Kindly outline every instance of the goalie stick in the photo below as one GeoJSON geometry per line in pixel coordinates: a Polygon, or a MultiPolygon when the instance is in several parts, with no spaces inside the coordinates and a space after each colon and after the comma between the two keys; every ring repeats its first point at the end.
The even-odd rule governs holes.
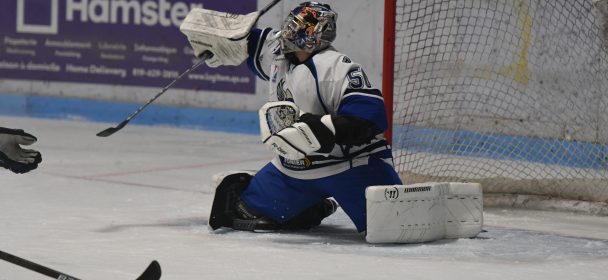
{"type": "MultiPolygon", "coordinates": [[[[106,137],[110,136],[126,126],[129,122],[132,119],[136,116],[165,92],[178,81],[184,76],[192,72],[201,65],[208,59],[212,57],[211,53],[207,51],[201,54],[200,59],[192,66],[181,74],[175,79],[166,86],[150,100],[139,108],[120,123],[117,126],[108,128],[96,134],[99,137],[106,137]]],[[[258,15],[256,21],[264,14],[282,0],[274,0],[260,10],[258,15]]],[[[233,40],[239,40],[244,39],[247,35],[233,40]]]]}
{"type": "MultiPolygon", "coordinates": [[[[47,276],[51,278],[62,280],[78,280],[80,279],[69,275],[35,263],[2,251],[0,251],[0,259],[28,269],[39,273],[47,276]]],[[[161,275],[161,268],[159,263],[154,259],[146,269],[136,280],[156,280],[160,279],[161,275]]]]}
{"type": "Polygon", "coordinates": [[[201,59],[197,61],[194,65],[182,73],[175,79],[167,85],[158,93],[151,99],[148,102],[141,106],[118,125],[115,127],[111,127],[104,130],[96,134],[97,136],[102,137],[107,137],[113,134],[121,129],[127,125],[131,119],[132,119],[136,116],[165,92],[178,81],[187,74],[190,73],[203,64],[205,60],[211,57],[211,52],[206,52],[201,55],[201,59]]]}

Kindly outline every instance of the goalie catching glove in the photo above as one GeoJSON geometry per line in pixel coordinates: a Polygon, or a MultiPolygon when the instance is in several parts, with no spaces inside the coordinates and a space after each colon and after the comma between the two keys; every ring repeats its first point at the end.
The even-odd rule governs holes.
{"type": "Polygon", "coordinates": [[[22,130],[4,128],[0,127],[0,166],[8,169],[15,173],[25,173],[36,168],[42,159],[40,153],[37,151],[29,149],[22,149],[19,145],[30,145],[36,142],[37,138],[32,135],[27,133],[22,130]]]}
{"type": "Polygon", "coordinates": [[[247,59],[248,55],[247,50],[247,37],[252,28],[255,24],[259,16],[259,12],[255,12],[245,15],[232,14],[199,8],[195,8],[190,11],[180,26],[180,31],[186,35],[194,51],[195,56],[200,57],[208,51],[213,55],[204,62],[210,67],[217,67],[223,65],[231,65],[235,66],[240,64],[247,59]]]}
{"type": "Polygon", "coordinates": [[[326,115],[322,116],[306,113],[298,117],[299,111],[296,105],[291,102],[282,101],[266,103],[259,111],[262,141],[273,152],[287,159],[296,160],[302,159],[306,156],[314,152],[322,154],[328,154],[332,151],[335,144],[335,129],[330,115],[326,115]]]}

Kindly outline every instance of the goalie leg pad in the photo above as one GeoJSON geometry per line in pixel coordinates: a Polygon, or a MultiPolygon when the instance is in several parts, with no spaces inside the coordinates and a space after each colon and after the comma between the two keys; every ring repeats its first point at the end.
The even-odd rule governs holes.
{"type": "Polygon", "coordinates": [[[236,230],[259,231],[273,231],[277,229],[277,224],[269,219],[262,217],[256,217],[240,200],[240,195],[247,187],[252,178],[255,173],[251,171],[233,171],[213,175],[211,186],[215,191],[214,198],[211,209],[208,225],[211,230],[215,230],[221,227],[231,228],[236,230]]]}
{"type": "Polygon", "coordinates": [[[323,219],[335,212],[339,205],[332,199],[324,199],[308,208],[303,210],[300,214],[288,220],[284,223],[280,224],[269,218],[259,215],[245,204],[239,197],[248,186],[255,173],[250,171],[231,171],[214,175],[212,178],[211,188],[215,190],[215,193],[208,225],[211,230],[215,230],[224,227],[231,228],[237,230],[260,232],[271,232],[279,230],[306,230],[319,225],[323,219]]]}
{"type": "Polygon", "coordinates": [[[424,183],[408,185],[371,186],[366,189],[367,224],[366,241],[370,243],[415,243],[431,241],[446,238],[466,238],[476,236],[481,230],[483,221],[482,216],[482,198],[481,185],[474,183],[424,183]]]}
{"type": "Polygon", "coordinates": [[[481,232],[483,223],[483,202],[481,185],[476,183],[466,183],[450,182],[448,186],[448,192],[446,195],[446,238],[468,238],[473,237],[481,232]]]}

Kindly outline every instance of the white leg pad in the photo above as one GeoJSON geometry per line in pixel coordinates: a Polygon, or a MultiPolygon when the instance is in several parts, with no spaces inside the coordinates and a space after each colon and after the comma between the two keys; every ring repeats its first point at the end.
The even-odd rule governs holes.
{"type": "Polygon", "coordinates": [[[483,201],[481,185],[476,183],[464,183],[450,182],[448,192],[446,198],[446,238],[468,238],[473,237],[481,232],[483,223],[483,201]]]}
{"type": "Polygon", "coordinates": [[[367,224],[366,241],[370,243],[414,243],[431,241],[446,238],[464,238],[476,236],[481,230],[483,221],[482,216],[483,208],[481,186],[476,183],[431,182],[408,185],[370,186],[366,189],[367,211],[367,224]]]}

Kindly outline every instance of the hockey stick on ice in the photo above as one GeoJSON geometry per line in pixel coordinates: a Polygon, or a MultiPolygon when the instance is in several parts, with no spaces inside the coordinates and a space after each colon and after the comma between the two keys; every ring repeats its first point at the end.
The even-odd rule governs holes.
{"type": "Polygon", "coordinates": [[[136,116],[159,97],[184,76],[195,70],[197,68],[204,63],[205,60],[211,57],[211,52],[206,52],[201,55],[201,59],[198,61],[188,69],[182,73],[175,79],[167,85],[158,93],[151,99],[148,102],[141,106],[118,125],[115,127],[111,127],[104,130],[96,134],[97,136],[102,137],[107,137],[113,134],[121,129],[127,125],[131,119],[132,119],[136,116]]]}
{"type": "MultiPolygon", "coordinates": [[[[212,54],[209,52],[205,52],[200,56],[200,60],[196,62],[193,66],[188,69],[181,74],[175,79],[167,85],[158,93],[151,99],[148,102],[141,106],[124,120],[116,126],[108,128],[96,134],[97,136],[102,137],[107,137],[115,133],[127,125],[131,119],[132,119],[136,116],[165,92],[178,81],[184,76],[190,73],[200,66],[207,59],[211,58],[212,54]]],[[[282,0],[273,0],[273,1],[260,10],[258,15],[256,21],[264,14],[282,0]]],[[[239,40],[244,39],[247,35],[243,36],[245,37],[234,39],[235,40],[239,40]]]]}
{"type": "MultiPolygon", "coordinates": [[[[62,280],[78,280],[80,279],[66,274],[21,258],[5,252],[0,250],[0,259],[28,269],[39,273],[47,276],[51,278],[62,280]]],[[[156,280],[160,279],[161,275],[161,271],[160,264],[156,261],[152,261],[146,269],[136,280],[156,280]]]]}

